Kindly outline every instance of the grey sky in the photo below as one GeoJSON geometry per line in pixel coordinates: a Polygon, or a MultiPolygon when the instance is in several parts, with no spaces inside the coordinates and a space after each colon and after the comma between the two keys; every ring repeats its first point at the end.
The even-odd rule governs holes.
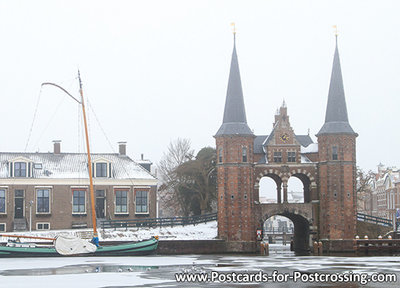
{"type": "MultiPolygon", "coordinates": [[[[374,169],[379,162],[400,167],[397,150],[400,146],[399,120],[400,70],[400,2],[396,1],[178,1],[0,1],[0,35],[2,44],[0,50],[0,89],[2,113],[0,151],[24,151],[38,97],[41,98],[27,151],[52,151],[52,139],[62,139],[62,152],[83,152],[83,138],[79,132],[78,109],[77,105],[53,87],[39,88],[42,81],[56,82],[78,96],[76,76],[79,66],[84,84],[84,90],[115,150],[119,140],[128,141],[127,152],[132,158],[139,158],[141,153],[157,163],[169,142],[178,137],[191,139],[194,149],[216,144],[213,137],[222,121],[233,39],[230,24],[235,21],[237,29],[237,49],[249,127],[258,135],[270,133],[275,112],[285,98],[292,126],[297,134],[316,134],[323,125],[335,43],[332,25],[337,25],[339,30],[339,48],[350,124],[359,135],[357,142],[357,164],[364,169],[374,169]]],[[[108,152],[112,151],[96,122],[94,114],[90,112],[90,127],[93,151],[108,152]]]]}

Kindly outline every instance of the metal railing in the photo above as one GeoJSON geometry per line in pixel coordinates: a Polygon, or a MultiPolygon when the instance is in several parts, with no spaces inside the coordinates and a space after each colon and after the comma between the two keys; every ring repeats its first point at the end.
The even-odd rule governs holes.
{"type": "Polygon", "coordinates": [[[372,223],[383,226],[389,227],[393,227],[393,225],[392,220],[375,216],[365,214],[361,213],[357,213],[357,220],[365,222],[372,223]]]}
{"type": "Polygon", "coordinates": [[[217,220],[217,213],[212,213],[208,214],[200,215],[196,216],[180,217],[156,218],[137,219],[121,220],[109,220],[101,221],[101,228],[103,229],[112,228],[116,229],[117,228],[124,228],[141,227],[174,226],[193,225],[201,223],[205,223],[217,220]]]}

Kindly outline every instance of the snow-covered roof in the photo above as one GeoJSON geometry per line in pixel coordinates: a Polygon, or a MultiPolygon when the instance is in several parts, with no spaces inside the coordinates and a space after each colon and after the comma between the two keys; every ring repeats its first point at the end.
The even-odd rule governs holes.
{"type": "Polygon", "coordinates": [[[301,146],[301,153],[317,153],[318,151],[318,143],[312,143],[307,146],[308,147],[301,146]]]}
{"type": "MultiPolygon", "coordinates": [[[[2,152],[0,155],[0,178],[9,178],[9,162],[21,162],[20,159],[24,159],[28,162],[33,162],[32,178],[44,178],[71,179],[88,178],[87,155],[83,153],[62,153],[58,154],[50,153],[8,153],[2,152]],[[43,165],[34,165],[40,163],[43,165]]],[[[105,161],[111,164],[111,178],[116,179],[156,179],[148,171],[127,156],[113,153],[106,154],[100,153],[91,154],[93,162],[100,161],[105,161]]]]}
{"type": "Polygon", "coordinates": [[[309,160],[306,156],[302,155],[301,156],[301,163],[311,163],[313,162],[309,160]]]}

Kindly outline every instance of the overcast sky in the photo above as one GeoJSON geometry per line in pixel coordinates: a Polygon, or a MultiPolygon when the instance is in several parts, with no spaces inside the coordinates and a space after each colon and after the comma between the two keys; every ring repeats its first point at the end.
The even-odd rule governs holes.
{"type": "Polygon", "coordinates": [[[357,139],[357,165],[366,170],[375,169],[378,162],[400,167],[398,152],[400,145],[399,120],[400,96],[400,1],[307,1],[303,0],[289,1],[187,1],[10,1],[0,0],[0,89],[2,113],[0,151],[24,151],[29,136],[27,151],[51,152],[53,139],[62,140],[62,152],[84,152],[77,104],[54,87],[39,87],[42,82],[56,82],[78,97],[77,68],[81,71],[85,94],[88,98],[95,114],[89,109],[91,145],[94,152],[116,152],[118,141],[127,141],[127,153],[136,160],[143,153],[154,162],[158,162],[170,141],[179,137],[190,139],[196,151],[205,146],[215,146],[214,136],[222,121],[233,40],[230,23],[235,21],[237,29],[237,49],[248,122],[256,135],[270,134],[276,110],[285,98],[292,126],[297,134],[307,134],[308,128],[314,140],[324,121],[335,42],[333,25],[337,25],[339,32],[339,48],[350,124],[359,135],[357,139]],[[30,138],[30,131],[36,106],[37,112],[30,138]],[[103,129],[109,140],[103,137],[103,129]]]}

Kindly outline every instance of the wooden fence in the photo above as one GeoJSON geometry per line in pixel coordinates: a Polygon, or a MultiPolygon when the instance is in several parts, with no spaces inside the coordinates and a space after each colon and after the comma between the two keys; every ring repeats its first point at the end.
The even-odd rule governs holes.
{"type": "Polygon", "coordinates": [[[212,213],[208,214],[194,216],[184,217],[153,218],[139,219],[117,220],[109,220],[101,221],[101,228],[103,229],[112,228],[117,229],[115,228],[120,228],[143,227],[171,226],[193,225],[201,223],[205,223],[217,220],[217,213],[212,213]]]}

